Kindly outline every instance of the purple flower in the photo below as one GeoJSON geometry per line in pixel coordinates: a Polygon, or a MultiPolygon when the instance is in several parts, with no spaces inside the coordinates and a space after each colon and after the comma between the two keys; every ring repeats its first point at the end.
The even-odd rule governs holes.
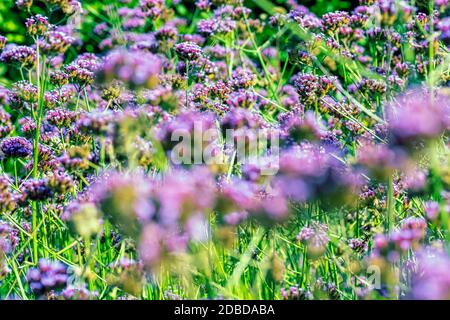
{"type": "Polygon", "coordinates": [[[357,174],[338,161],[329,153],[319,147],[306,145],[301,147],[294,147],[281,153],[279,161],[279,170],[273,184],[278,188],[288,197],[294,201],[301,202],[314,199],[320,199],[324,204],[333,205],[339,205],[352,203],[356,189],[359,186],[360,182],[357,174]]]}
{"type": "Polygon", "coordinates": [[[69,83],[69,76],[66,72],[59,70],[55,71],[50,73],[50,82],[55,85],[59,87],[60,87],[69,83]]]}
{"type": "Polygon", "coordinates": [[[247,69],[246,69],[239,67],[234,70],[232,74],[232,78],[231,82],[234,87],[239,88],[248,88],[254,85],[255,81],[255,76],[252,72],[247,69]]]}
{"type": "Polygon", "coordinates": [[[337,82],[337,77],[317,76],[310,74],[296,74],[292,79],[292,81],[297,90],[302,102],[308,105],[312,105],[318,101],[318,100],[337,88],[334,82],[337,82]]]}
{"type": "Polygon", "coordinates": [[[184,61],[194,61],[200,58],[202,54],[202,49],[196,44],[192,42],[182,42],[184,43],[180,43],[175,46],[175,51],[180,59],[184,61]]]}
{"type": "Polygon", "coordinates": [[[383,144],[366,144],[358,149],[358,163],[369,170],[372,175],[376,178],[382,179],[386,178],[393,173],[394,170],[403,167],[408,161],[407,155],[400,149],[396,148],[391,148],[387,145],[383,144]]]}
{"type": "Polygon", "coordinates": [[[75,84],[82,88],[87,86],[93,83],[94,81],[94,72],[86,68],[81,67],[81,66],[76,63],[71,64],[64,67],[64,71],[68,76],[70,82],[75,84]]]}
{"type": "Polygon", "coordinates": [[[34,67],[37,59],[36,50],[30,47],[24,46],[13,46],[5,48],[5,49],[0,56],[0,61],[9,64],[19,67],[28,68],[34,67]]]}
{"type": "Polygon", "coordinates": [[[164,226],[174,226],[178,223],[182,223],[183,220],[188,221],[192,219],[198,223],[198,217],[204,216],[209,209],[213,206],[215,198],[215,188],[211,174],[207,168],[201,167],[196,167],[189,171],[179,170],[166,177],[159,186],[155,190],[155,194],[158,200],[160,207],[158,211],[158,222],[164,226]],[[203,195],[200,197],[196,196],[199,194],[203,195]]]}
{"type": "Polygon", "coordinates": [[[45,38],[38,40],[37,44],[42,51],[48,54],[53,55],[58,55],[62,54],[66,52],[70,46],[75,40],[74,38],[66,34],[65,32],[56,30],[52,30],[45,33],[45,38]]]}
{"type": "Polygon", "coordinates": [[[296,117],[292,117],[284,124],[283,128],[286,134],[289,139],[298,143],[303,140],[316,141],[320,139],[325,136],[325,131],[322,125],[318,122],[314,113],[310,110],[306,112],[304,119],[296,117]]]}
{"type": "Polygon", "coordinates": [[[247,212],[243,211],[245,212],[232,212],[224,216],[223,219],[226,224],[234,226],[240,224],[241,222],[246,220],[248,216],[247,212]]]}
{"type": "Polygon", "coordinates": [[[445,300],[450,298],[450,276],[449,272],[450,264],[450,257],[445,253],[447,252],[429,249],[419,253],[418,268],[412,277],[411,292],[408,298],[422,300],[445,300]]]}
{"type": "Polygon", "coordinates": [[[11,118],[10,114],[6,112],[3,108],[0,108],[0,138],[4,138],[8,135],[13,131],[13,127],[10,118],[11,118]]]}
{"type": "Polygon", "coordinates": [[[166,9],[165,1],[163,0],[140,0],[139,5],[142,11],[145,15],[154,19],[159,18],[166,9]]]}
{"type": "Polygon", "coordinates": [[[322,20],[322,27],[324,32],[328,32],[332,33],[338,29],[349,24],[350,22],[350,17],[348,13],[346,12],[341,11],[337,11],[335,12],[331,12],[323,15],[322,20]]]}
{"type": "MultiPolygon", "coordinates": [[[[226,104],[232,109],[248,109],[248,110],[252,109],[255,105],[257,101],[257,97],[255,93],[254,92],[250,90],[239,89],[236,91],[234,91],[230,93],[226,101],[226,104]]],[[[251,83],[246,83],[249,84],[251,83]]]]}
{"type": "Polygon", "coordinates": [[[236,107],[229,112],[225,114],[221,120],[221,124],[223,133],[226,133],[226,130],[234,130],[244,128],[253,129],[262,128],[264,121],[260,115],[247,109],[236,107]]]}
{"type": "Polygon", "coordinates": [[[160,41],[167,41],[171,42],[175,41],[178,35],[178,32],[176,28],[172,26],[163,26],[155,32],[155,38],[160,41]]]}
{"type": "Polygon", "coordinates": [[[37,102],[38,100],[38,87],[25,80],[14,83],[12,90],[13,99],[25,102],[32,103],[37,102]]]}
{"type": "Polygon", "coordinates": [[[184,252],[187,248],[189,238],[185,234],[177,232],[175,229],[164,228],[157,224],[151,223],[144,227],[138,248],[140,258],[147,269],[153,271],[158,270],[161,265],[175,255],[184,252]]]}
{"type": "Polygon", "coordinates": [[[20,128],[20,130],[26,137],[31,138],[32,138],[34,133],[35,133],[36,128],[36,124],[34,120],[30,117],[24,117],[19,120],[20,128]]]}
{"type": "Polygon", "coordinates": [[[368,246],[366,242],[366,241],[359,239],[350,239],[348,242],[349,247],[354,251],[358,253],[363,253],[367,251],[368,250],[368,246]]]}
{"type": "Polygon", "coordinates": [[[30,156],[33,148],[31,143],[26,139],[22,137],[9,137],[11,138],[6,138],[1,141],[0,145],[0,149],[2,152],[4,157],[17,158],[24,158],[30,156]]]}
{"type": "Polygon", "coordinates": [[[85,288],[81,287],[68,286],[68,287],[64,289],[61,293],[62,297],[66,300],[89,300],[98,298],[99,293],[95,291],[93,292],[92,292],[85,288]]]}
{"type": "Polygon", "coordinates": [[[142,224],[151,219],[155,212],[155,207],[152,201],[151,196],[152,185],[148,179],[142,175],[137,173],[131,174],[122,174],[114,172],[109,172],[97,180],[92,187],[91,192],[93,202],[98,205],[99,209],[113,221],[123,232],[132,237],[137,237],[142,224]]]}
{"type": "Polygon", "coordinates": [[[59,109],[50,110],[47,112],[46,117],[47,122],[59,128],[69,128],[79,116],[77,113],[67,109],[61,108],[57,108],[59,109]]]}
{"type": "MultiPolygon", "coordinates": [[[[179,146],[179,141],[173,138],[180,137],[186,137],[186,139],[190,139],[191,143],[186,145],[186,147],[201,148],[200,150],[191,150],[191,154],[193,158],[197,151],[201,151],[206,144],[211,141],[203,141],[203,134],[210,130],[215,128],[215,119],[211,113],[203,113],[190,111],[192,112],[184,112],[180,114],[175,118],[162,124],[160,128],[157,129],[156,136],[161,143],[165,151],[171,151],[175,146],[179,146]]],[[[216,137],[211,137],[212,140],[216,137]]],[[[183,140],[183,143],[188,142],[183,140]]]]}
{"type": "Polygon", "coordinates": [[[440,206],[438,202],[434,201],[427,201],[424,205],[424,209],[426,216],[426,218],[430,221],[435,221],[438,217],[440,210],[440,206]]]}
{"type": "Polygon", "coordinates": [[[16,207],[18,198],[16,194],[13,193],[10,186],[11,182],[7,176],[1,174],[0,179],[0,212],[2,213],[6,213],[12,210],[16,207]]]}
{"type": "Polygon", "coordinates": [[[235,20],[234,20],[229,17],[224,17],[226,18],[208,19],[204,20],[200,20],[197,24],[197,28],[198,32],[206,36],[217,34],[226,34],[236,29],[237,24],[235,20]]]}
{"type": "Polygon", "coordinates": [[[450,40],[450,17],[446,17],[446,18],[441,19],[438,24],[438,27],[441,33],[440,35],[440,39],[441,39],[447,44],[449,44],[450,40]]]}
{"type": "Polygon", "coordinates": [[[205,11],[209,10],[209,9],[211,5],[211,1],[209,0],[196,0],[195,4],[196,6],[199,10],[203,10],[205,11]]]}
{"type": "Polygon", "coordinates": [[[358,90],[359,90],[364,93],[368,93],[377,95],[381,95],[385,94],[387,89],[386,85],[383,81],[371,79],[364,79],[360,81],[360,82],[356,84],[358,90]]]}
{"type": "Polygon", "coordinates": [[[308,11],[309,10],[303,7],[299,9],[291,10],[288,15],[289,19],[295,22],[301,27],[307,29],[307,30],[316,31],[320,30],[322,23],[322,21],[313,14],[308,11]]]}
{"type": "Polygon", "coordinates": [[[280,291],[281,296],[283,300],[312,300],[314,297],[310,290],[308,289],[299,288],[299,285],[294,285],[296,286],[292,286],[287,289],[285,288],[281,288],[280,291]]]}
{"type": "Polygon", "coordinates": [[[313,222],[310,227],[303,227],[299,233],[296,238],[297,241],[304,243],[307,247],[308,254],[313,257],[317,257],[323,254],[330,240],[327,234],[328,232],[328,228],[326,225],[315,222],[313,222]]]}
{"type": "Polygon", "coordinates": [[[19,9],[26,11],[30,9],[33,3],[33,0],[16,0],[16,4],[19,9]]]}
{"type": "Polygon", "coordinates": [[[51,198],[55,194],[49,184],[49,180],[45,178],[42,179],[31,179],[24,181],[22,185],[21,190],[23,194],[23,200],[40,201],[46,200],[51,198]]]}
{"type": "MultiPolygon", "coordinates": [[[[84,133],[98,135],[105,135],[111,131],[114,119],[114,113],[109,111],[95,111],[89,112],[81,113],[75,125],[76,128],[79,132],[84,133]]],[[[70,116],[66,111],[64,117],[70,116]]]]}
{"type": "Polygon", "coordinates": [[[187,42],[192,42],[200,46],[201,46],[205,43],[206,39],[202,36],[199,34],[179,34],[180,40],[187,42]]]}
{"type": "Polygon", "coordinates": [[[73,178],[69,175],[65,173],[61,172],[55,172],[49,176],[48,179],[48,186],[51,188],[54,193],[59,194],[63,194],[72,190],[75,185],[73,178]]]}
{"type": "Polygon", "coordinates": [[[0,252],[8,254],[12,253],[17,246],[19,245],[20,241],[19,230],[16,228],[7,223],[0,220],[0,252]]]}
{"type": "Polygon", "coordinates": [[[30,287],[33,292],[37,295],[43,295],[53,290],[58,290],[64,288],[66,285],[68,280],[67,267],[59,261],[52,261],[44,259],[40,259],[38,265],[38,266],[29,270],[26,277],[30,287]]]}
{"type": "Polygon", "coordinates": [[[450,126],[450,105],[448,97],[441,95],[430,97],[429,93],[418,91],[412,91],[404,94],[397,99],[398,103],[391,103],[388,107],[388,127],[390,134],[390,144],[404,148],[409,151],[413,151],[428,141],[440,136],[443,133],[449,130],[450,126]]]}
{"type": "Polygon", "coordinates": [[[160,58],[148,52],[116,50],[110,53],[105,59],[101,67],[97,73],[97,77],[100,82],[109,83],[114,80],[120,80],[126,85],[131,88],[154,88],[158,82],[158,78],[162,65],[160,58]]]}
{"type": "Polygon", "coordinates": [[[25,24],[27,28],[27,32],[31,35],[34,36],[39,35],[43,35],[47,30],[49,26],[48,18],[39,14],[34,16],[27,18],[25,24]]]}
{"type": "Polygon", "coordinates": [[[98,24],[94,27],[93,32],[97,35],[101,36],[106,34],[107,33],[109,28],[107,23],[103,22],[98,24]]]}

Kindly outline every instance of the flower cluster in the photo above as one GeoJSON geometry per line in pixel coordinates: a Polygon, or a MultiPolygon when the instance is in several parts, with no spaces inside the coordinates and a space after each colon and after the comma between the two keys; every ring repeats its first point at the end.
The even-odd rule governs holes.
{"type": "Polygon", "coordinates": [[[0,57],[0,61],[4,63],[9,64],[16,66],[20,68],[32,68],[36,63],[37,56],[36,54],[36,50],[30,47],[22,46],[13,46],[7,48],[1,53],[0,57]]]}
{"type": "Polygon", "coordinates": [[[41,259],[38,264],[37,268],[30,269],[27,275],[27,279],[33,292],[37,295],[43,295],[53,290],[57,290],[65,287],[68,280],[67,267],[63,264],[58,261],[53,261],[41,259]]]}

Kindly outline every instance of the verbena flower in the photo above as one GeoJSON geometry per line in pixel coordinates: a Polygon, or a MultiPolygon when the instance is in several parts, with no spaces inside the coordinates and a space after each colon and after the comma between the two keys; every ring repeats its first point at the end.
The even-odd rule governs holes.
{"type": "Polygon", "coordinates": [[[133,174],[123,175],[112,172],[101,179],[99,179],[93,187],[92,192],[94,203],[97,203],[101,211],[108,216],[127,234],[133,237],[138,236],[141,227],[140,222],[144,222],[152,217],[155,209],[150,197],[151,193],[151,185],[146,178],[139,174],[133,174]]]}
{"type": "Polygon", "coordinates": [[[411,291],[408,297],[412,299],[429,300],[433,300],[448,299],[450,295],[450,280],[448,272],[448,269],[450,265],[450,260],[448,255],[443,251],[433,250],[431,248],[420,253],[419,256],[418,267],[412,278],[412,286],[411,291]]]}
{"type": "Polygon", "coordinates": [[[11,120],[10,114],[6,112],[3,108],[0,108],[0,138],[4,138],[7,136],[13,131],[13,127],[10,118],[11,120]]]}
{"type": "Polygon", "coordinates": [[[175,46],[175,51],[180,59],[184,61],[194,61],[200,58],[202,54],[202,49],[196,44],[192,42],[182,42],[184,43],[180,43],[175,46]]]}
{"type": "Polygon", "coordinates": [[[389,114],[388,123],[390,135],[390,143],[395,146],[401,147],[408,151],[420,150],[424,144],[446,132],[449,130],[450,106],[448,98],[441,95],[434,97],[426,93],[418,91],[412,91],[399,97],[399,104],[394,103],[388,106],[388,110],[389,114]]]}
{"type": "Polygon", "coordinates": [[[44,16],[38,14],[38,15],[33,16],[26,19],[25,25],[29,34],[33,36],[39,35],[43,35],[47,30],[49,26],[48,18],[44,16]]]}
{"type": "Polygon", "coordinates": [[[306,245],[307,250],[311,257],[317,257],[323,254],[330,240],[327,234],[329,228],[325,225],[314,222],[310,227],[303,227],[300,231],[298,235],[296,236],[296,240],[302,242],[306,245]]]}
{"type": "Polygon", "coordinates": [[[79,116],[79,114],[70,110],[60,108],[56,109],[47,111],[46,118],[47,122],[59,128],[68,128],[76,121],[79,116]]]}
{"type": "Polygon", "coordinates": [[[12,46],[10,47],[6,47],[0,56],[0,61],[4,63],[13,65],[20,68],[31,68],[35,66],[36,61],[37,57],[36,54],[36,50],[30,47],[24,46],[12,46]]]}
{"type": "Polygon", "coordinates": [[[42,52],[51,55],[57,55],[65,53],[68,49],[75,39],[69,35],[62,31],[54,30],[45,33],[43,38],[39,39],[37,44],[42,52]]]}
{"type": "Polygon", "coordinates": [[[85,288],[72,286],[69,286],[62,290],[61,295],[65,300],[90,300],[97,299],[99,295],[99,293],[95,291],[92,292],[85,288]]]}
{"type": "Polygon", "coordinates": [[[65,287],[68,281],[67,267],[59,261],[52,261],[44,259],[41,259],[38,264],[36,268],[30,269],[27,274],[27,280],[29,284],[32,291],[37,295],[43,295],[53,290],[59,290],[65,287]]]}
{"type": "Polygon", "coordinates": [[[101,67],[97,73],[97,77],[100,82],[105,83],[111,82],[114,79],[118,79],[131,88],[154,88],[158,82],[158,76],[161,70],[161,60],[156,56],[150,53],[135,51],[128,51],[118,50],[112,52],[105,58],[101,67]]]}
{"type": "Polygon", "coordinates": [[[0,145],[0,149],[2,152],[4,157],[11,158],[25,158],[31,155],[32,151],[32,144],[26,139],[22,137],[9,137],[11,138],[6,138],[1,141],[0,145]]]}
{"type": "Polygon", "coordinates": [[[31,7],[33,3],[33,0],[16,0],[16,2],[15,2],[18,8],[22,10],[29,10],[31,7]]]}
{"type": "Polygon", "coordinates": [[[28,201],[26,200],[35,201],[41,201],[49,199],[55,194],[49,184],[49,180],[45,178],[42,179],[32,179],[24,181],[22,185],[23,200],[28,201]]]}

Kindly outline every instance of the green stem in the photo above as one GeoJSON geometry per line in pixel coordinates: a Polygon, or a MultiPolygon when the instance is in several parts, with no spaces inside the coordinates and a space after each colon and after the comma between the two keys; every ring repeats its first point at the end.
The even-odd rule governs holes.
{"type": "Polygon", "coordinates": [[[388,180],[387,209],[388,216],[387,219],[387,228],[390,233],[393,229],[395,222],[395,218],[394,197],[393,178],[391,174],[388,180]]]}
{"type": "Polygon", "coordinates": [[[19,70],[21,77],[22,80],[26,80],[25,79],[23,72],[23,68],[21,67],[20,66],[19,70]]]}
{"type": "Polygon", "coordinates": [[[83,88],[84,93],[85,103],[86,103],[87,111],[90,111],[90,106],[89,101],[86,90],[86,87],[83,88]]]}
{"type": "Polygon", "coordinates": [[[433,96],[433,82],[432,75],[434,67],[433,63],[434,57],[434,18],[433,14],[434,8],[434,1],[432,0],[429,3],[430,25],[429,23],[430,28],[430,32],[428,40],[429,50],[429,64],[428,77],[431,96],[433,96]]]}
{"type": "MultiPolygon", "coordinates": [[[[43,114],[44,104],[45,80],[45,74],[44,70],[46,63],[46,58],[47,57],[43,56],[42,67],[41,69],[39,47],[37,44],[37,64],[36,68],[37,78],[38,98],[38,102],[36,116],[36,128],[34,141],[33,148],[33,169],[32,176],[35,180],[38,176],[39,147],[40,134],[41,126],[41,122],[43,114]]],[[[33,262],[37,264],[38,258],[37,228],[38,205],[35,200],[32,205],[32,209],[33,241],[33,262]]]]}
{"type": "Polygon", "coordinates": [[[186,60],[186,89],[185,88],[186,94],[186,108],[188,108],[188,101],[189,85],[189,61],[186,60]]]}
{"type": "Polygon", "coordinates": [[[105,140],[102,136],[100,139],[100,166],[103,167],[105,166],[105,140]]]}
{"type": "Polygon", "coordinates": [[[33,246],[33,261],[36,265],[38,261],[38,252],[37,233],[37,203],[38,202],[34,201],[32,203],[32,230],[33,228],[32,236],[33,242],[32,240],[33,246]]]}
{"type": "Polygon", "coordinates": [[[17,163],[17,159],[14,159],[14,166],[15,182],[17,190],[19,188],[18,181],[17,163]]]}

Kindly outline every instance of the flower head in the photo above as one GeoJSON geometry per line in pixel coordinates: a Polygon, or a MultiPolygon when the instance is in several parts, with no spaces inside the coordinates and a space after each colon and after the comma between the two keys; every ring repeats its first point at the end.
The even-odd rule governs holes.
{"type": "Polygon", "coordinates": [[[9,137],[11,138],[6,138],[1,141],[0,145],[0,149],[2,152],[4,157],[17,158],[24,158],[29,156],[32,152],[32,145],[27,139],[20,137],[9,137]]]}
{"type": "Polygon", "coordinates": [[[38,15],[27,18],[25,24],[27,28],[27,32],[31,35],[34,36],[39,35],[43,35],[47,30],[49,26],[48,18],[44,16],[38,14],[38,15]]]}
{"type": "Polygon", "coordinates": [[[34,67],[37,59],[36,50],[30,47],[24,46],[13,46],[5,49],[0,56],[0,61],[9,64],[13,65],[17,67],[30,68],[34,67]]]}
{"type": "Polygon", "coordinates": [[[39,295],[43,295],[48,292],[52,290],[56,290],[64,288],[66,285],[68,280],[67,267],[59,261],[52,261],[44,259],[41,259],[36,267],[29,270],[27,274],[27,280],[29,284],[31,289],[35,294],[39,295]]]}
{"type": "Polygon", "coordinates": [[[175,46],[175,51],[180,59],[184,61],[194,61],[200,58],[202,54],[202,49],[196,44],[192,42],[182,42],[184,43],[180,43],[175,46]]]}
{"type": "Polygon", "coordinates": [[[115,79],[122,81],[123,83],[131,88],[154,88],[158,82],[158,76],[161,70],[162,64],[160,58],[148,52],[132,51],[117,50],[112,52],[105,58],[103,63],[97,74],[98,80],[103,83],[108,83],[115,79]]]}

